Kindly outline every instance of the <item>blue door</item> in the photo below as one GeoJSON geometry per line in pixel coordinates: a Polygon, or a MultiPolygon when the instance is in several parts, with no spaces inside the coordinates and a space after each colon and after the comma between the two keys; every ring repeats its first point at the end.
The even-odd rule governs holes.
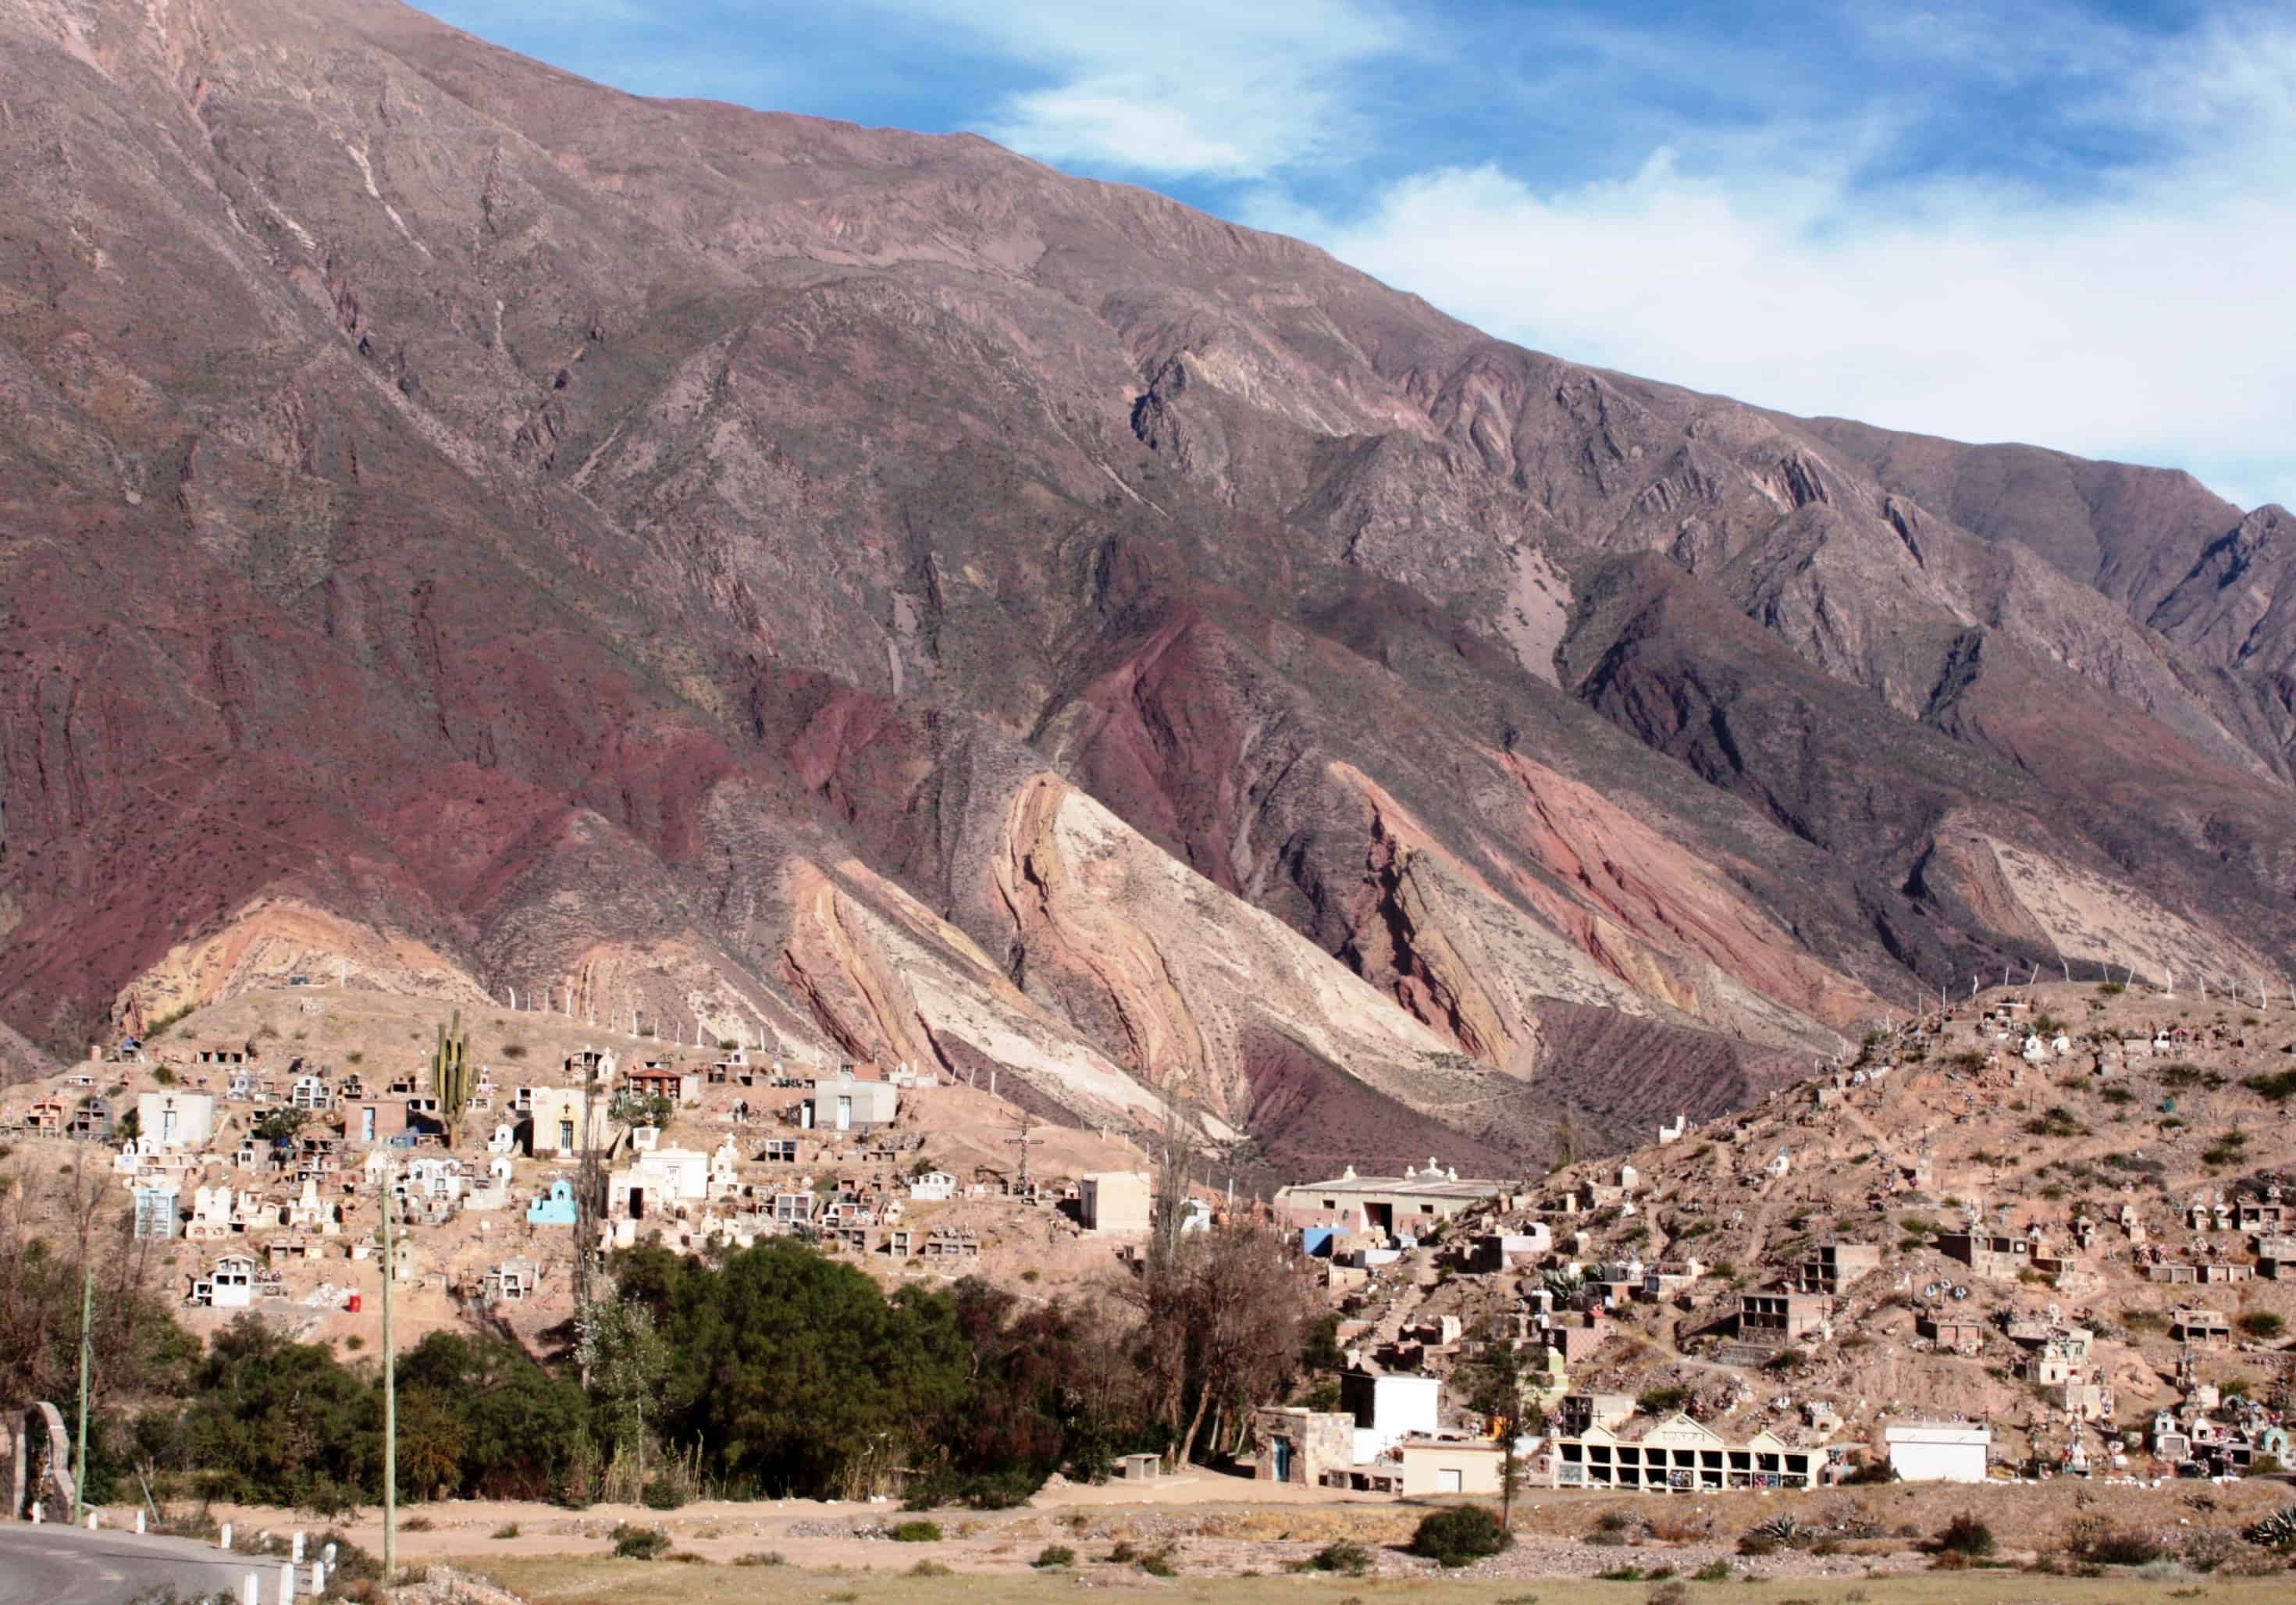
{"type": "Polygon", "coordinates": [[[1284,1483],[1291,1482],[1291,1468],[1292,1457],[1292,1442],[1289,1437],[1278,1437],[1274,1441],[1275,1480],[1284,1483]]]}

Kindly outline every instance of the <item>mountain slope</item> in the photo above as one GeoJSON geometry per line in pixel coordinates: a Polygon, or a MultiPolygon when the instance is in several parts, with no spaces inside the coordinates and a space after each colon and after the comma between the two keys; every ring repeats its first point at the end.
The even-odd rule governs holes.
{"type": "Polygon", "coordinates": [[[2209,537],[2206,497],[2136,471],[1800,421],[1506,347],[1297,242],[1234,227],[1142,192],[1072,179],[988,144],[616,94],[374,0],[0,0],[0,1015],[51,1044],[293,967],[329,964],[381,985],[473,989],[804,1052],[1002,1065],[1064,1118],[1137,1120],[1167,1085],[1303,1162],[1342,1139],[1420,1159],[1428,1120],[1491,1152],[1539,1154],[1562,1111],[1612,1137],[1745,1100],[1908,998],[2013,958],[2268,968],[2291,935],[2292,824],[2276,513],[2209,537]]]}

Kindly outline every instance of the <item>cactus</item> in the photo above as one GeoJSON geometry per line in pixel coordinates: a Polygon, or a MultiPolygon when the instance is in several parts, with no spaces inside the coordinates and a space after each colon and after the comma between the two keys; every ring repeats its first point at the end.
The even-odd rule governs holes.
{"type": "Polygon", "coordinates": [[[2292,1506],[2265,1518],[2246,1529],[2243,1535],[2250,1543],[2268,1548],[2284,1550],[2296,1549],[2296,1506],[2292,1506]]]}
{"type": "Polygon", "coordinates": [[[459,1010],[455,1010],[450,1025],[439,1026],[430,1069],[431,1092],[438,1100],[450,1147],[458,1141],[461,1125],[475,1089],[476,1077],[469,1060],[467,1034],[461,1028],[459,1010]]]}
{"type": "Polygon", "coordinates": [[[1773,1541],[1783,1547],[1793,1548],[1800,1547],[1804,1536],[1800,1524],[1792,1516],[1781,1514],[1755,1526],[1751,1532],[1773,1541]]]}

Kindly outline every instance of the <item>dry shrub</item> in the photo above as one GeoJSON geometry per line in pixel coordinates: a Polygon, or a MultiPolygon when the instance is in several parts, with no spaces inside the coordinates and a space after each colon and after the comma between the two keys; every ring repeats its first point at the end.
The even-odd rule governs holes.
{"type": "Polygon", "coordinates": [[[1672,1544],[1687,1544],[1705,1541],[1712,1536],[1715,1526],[1713,1516],[1684,1510],[1677,1512],[1660,1511],[1646,1518],[1646,1525],[1652,1536],[1661,1542],[1672,1544]]]}

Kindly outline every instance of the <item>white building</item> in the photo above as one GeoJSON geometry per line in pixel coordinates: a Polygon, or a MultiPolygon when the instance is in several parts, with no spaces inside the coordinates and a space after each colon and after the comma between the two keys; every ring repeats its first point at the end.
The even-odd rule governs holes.
{"type": "Polygon", "coordinates": [[[256,1263],[250,1257],[227,1256],[218,1259],[210,1276],[194,1283],[193,1299],[217,1308],[247,1308],[252,1305],[256,1281],[256,1263]]]}
{"type": "Polygon", "coordinates": [[[608,1212],[611,1216],[636,1221],[646,1219],[650,1209],[675,1213],[678,1205],[704,1201],[709,1193],[710,1159],[707,1154],[680,1147],[657,1147],[641,1155],[632,1165],[608,1175],[608,1212]]]}
{"type": "Polygon", "coordinates": [[[1439,1431],[1441,1385],[1439,1379],[1426,1376],[1354,1372],[1341,1378],[1341,1408],[1356,1418],[1353,1450],[1356,1464],[1366,1464],[1381,1458],[1406,1437],[1435,1437],[1439,1431]]]}
{"type": "Polygon", "coordinates": [[[844,1066],[833,1078],[816,1078],[809,1083],[809,1094],[800,1105],[800,1123],[803,1128],[866,1132],[894,1122],[899,1103],[898,1090],[888,1081],[858,1079],[851,1066],[844,1066]]]}
{"type": "Polygon", "coordinates": [[[915,1201],[947,1201],[955,1196],[955,1178],[946,1172],[932,1171],[911,1178],[908,1187],[909,1197],[915,1201]]]}
{"type": "Polygon", "coordinates": [[[213,1136],[215,1100],[209,1093],[158,1091],[140,1093],[137,1101],[138,1122],[144,1151],[206,1147],[213,1136]]]}
{"type": "Polygon", "coordinates": [[[1890,1469],[1903,1481],[1985,1482],[1991,1437],[1988,1427],[1957,1423],[1908,1423],[1887,1427],[1885,1436],[1890,1469]]]}

